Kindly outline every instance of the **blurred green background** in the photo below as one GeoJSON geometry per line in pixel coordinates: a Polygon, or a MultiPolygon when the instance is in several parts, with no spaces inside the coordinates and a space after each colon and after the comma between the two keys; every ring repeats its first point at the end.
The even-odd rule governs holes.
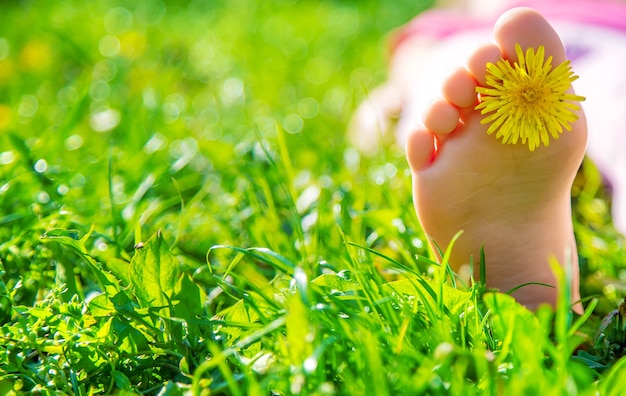
{"type": "MultiPolygon", "coordinates": [[[[402,152],[394,147],[367,161],[345,143],[345,129],[351,113],[368,92],[385,78],[389,33],[432,4],[428,1],[189,1],[167,2],[147,0],[141,1],[3,1],[0,6],[0,250],[6,264],[5,281],[10,288],[21,278],[25,281],[15,299],[28,305],[53,283],[74,281],[65,272],[82,273],[80,259],[41,243],[38,236],[51,229],[71,229],[82,235],[94,226],[90,253],[102,261],[129,257],[134,244],[162,228],[167,239],[192,258],[202,263],[208,248],[216,243],[268,247],[293,258],[313,262],[342,246],[336,222],[359,243],[370,236],[370,246],[383,235],[375,229],[404,230],[400,238],[410,244],[407,250],[423,248],[410,202],[409,180],[402,152]],[[397,226],[401,216],[413,227],[397,226]],[[370,215],[364,224],[362,213],[370,215]]],[[[75,286],[77,290],[89,283],[88,275],[75,286]]]]}

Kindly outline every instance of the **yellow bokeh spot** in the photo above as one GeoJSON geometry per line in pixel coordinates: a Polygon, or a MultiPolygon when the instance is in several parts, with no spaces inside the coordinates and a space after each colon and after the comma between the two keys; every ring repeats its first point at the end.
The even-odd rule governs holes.
{"type": "Polygon", "coordinates": [[[128,59],[134,60],[140,58],[144,53],[146,49],[146,40],[144,35],[136,31],[131,31],[120,37],[120,44],[121,46],[120,51],[121,55],[128,59]]]}
{"type": "Polygon", "coordinates": [[[52,49],[51,51],[50,45],[42,41],[30,41],[25,45],[20,54],[19,61],[24,70],[36,72],[44,71],[50,68],[53,62],[52,49]]]}
{"type": "Polygon", "coordinates": [[[10,107],[6,105],[2,104],[0,104],[0,131],[4,131],[4,130],[8,129],[9,126],[11,122],[12,116],[12,112],[10,107]]]}
{"type": "Polygon", "coordinates": [[[15,75],[14,68],[15,70],[14,63],[9,59],[5,59],[0,61],[0,85],[7,85],[11,82],[15,75]]]}

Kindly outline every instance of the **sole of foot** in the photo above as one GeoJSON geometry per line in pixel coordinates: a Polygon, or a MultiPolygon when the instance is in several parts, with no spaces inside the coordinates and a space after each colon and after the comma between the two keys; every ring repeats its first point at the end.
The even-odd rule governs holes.
{"type": "Polygon", "coordinates": [[[511,293],[519,302],[533,310],[542,304],[556,305],[558,297],[557,282],[549,261],[555,259],[571,276],[571,301],[576,311],[580,312],[579,277],[576,248],[573,233],[570,198],[572,183],[585,153],[587,134],[584,112],[580,111],[571,131],[566,131],[546,147],[542,146],[532,152],[523,144],[503,144],[495,136],[486,134],[488,126],[480,123],[484,116],[474,109],[477,103],[476,86],[485,84],[487,63],[495,63],[502,58],[516,62],[515,44],[519,44],[523,49],[543,47],[555,66],[566,60],[564,48],[557,33],[540,14],[530,8],[515,8],[504,13],[495,24],[493,34],[495,43],[477,47],[464,66],[451,74],[442,85],[442,98],[433,100],[424,115],[423,126],[415,130],[407,138],[407,158],[412,171],[414,204],[420,221],[432,244],[445,249],[459,230],[464,232],[455,243],[449,263],[456,271],[463,272],[473,263],[474,278],[480,278],[478,271],[481,249],[485,248],[486,286],[506,292],[524,284],[529,284],[511,293]]]}

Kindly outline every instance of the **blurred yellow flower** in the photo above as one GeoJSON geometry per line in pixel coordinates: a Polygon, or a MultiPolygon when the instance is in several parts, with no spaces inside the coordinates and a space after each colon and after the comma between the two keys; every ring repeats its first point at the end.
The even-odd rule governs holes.
{"type": "Polygon", "coordinates": [[[480,103],[474,108],[484,114],[491,113],[480,122],[484,124],[491,123],[486,133],[491,134],[497,131],[496,136],[504,144],[527,144],[530,151],[534,151],[539,145],[549,146],[550,136],[557,140],[563,129],[571,130],[571,124],[578,119],[577,111],[581,108],[573,102],[586,100],[584,97],[568,93],[572,82],[578,78],[571,70],[569,60],[552,69],[552,55],[544,61],[544,47],[540,45],[536,52],[533,48],[529,48],[524,55],[520,45],[516,44],[516,53],[519,61],[512,64],[507,60],[502,59],[495,64],[487,63],[486,87],[477,87],[476,91],[480,96],[480,103]]]}

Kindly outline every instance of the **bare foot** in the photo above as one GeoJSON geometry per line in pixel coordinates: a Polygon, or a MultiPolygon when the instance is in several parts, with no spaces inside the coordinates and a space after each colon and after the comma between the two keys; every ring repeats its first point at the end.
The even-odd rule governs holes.
{"type": "MultiPolygon", "coordinates": [[[[407,156],[413,175],[414,203],[423,229],[436,244],[444,249],[459,230],[465,231],[453,248],[450,263],[453,269],[461,272],[473,256],[475,278],[478,274],[481,245],[485,249],[487,285],[505,292],[525,283],[534,282],[556,286],[555,277],[548,263],[552,256],[562,265],[571,265],[573,277],[571,286],[572,302],[579,301],[579,272],[571,217],[570,194],[571,185],[584,155],[587,136],[586,122],[582,110],[571,132],[565,132],[547,147],[540,147],[531,153],[526,145],[504,145],[493,135],[486,135],[488,125],[479,124],[483,116],[473,108],[477,103],[476,86],[485,82],[486,63],[497,63],[500,57],[516,62],[515,43],[520,44],[523,50],[544,45],[546,57],[553,56],[552,64],[556,66],[566,60],[563,46],[557,34],[540,14],[529,8],[518,8],[506,12],[498,20],[494,29],[495,43],[475,49],[465,68],[458,69],[442,84],[443,97],[432,102],[424,116],[424,127],[412,132],[407,138],[407,156]]],[[[558,292],[556,288],[537,285],[529,285],[515,291],[512,296],[532,310],[544,303],[556,305],[558,292]]],[[[574,309],[581,311],[578,303],[574,309]]]]}

